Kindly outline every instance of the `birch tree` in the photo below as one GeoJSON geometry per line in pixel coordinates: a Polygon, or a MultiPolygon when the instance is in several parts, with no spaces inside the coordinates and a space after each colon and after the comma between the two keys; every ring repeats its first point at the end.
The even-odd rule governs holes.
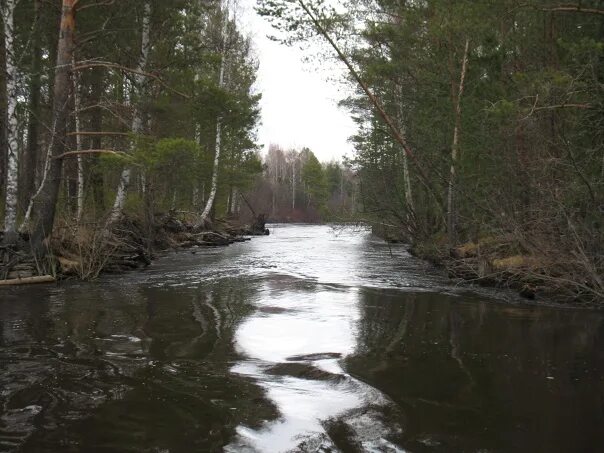
{"type": "MultiPolygon", "coordinates": [[[[215,151],[212,174],[210,193],[200,218],[199,225],[207,225],[209,218],[216,196],[218,184],[218,177],[219,171],[222,136],[222,119],[220,115],[216,118],[215,151]]],[[[221,10],[221,18],[222,22],[221,33],[221,42],[220,47],[221,59],[219,71],[218,88],[223,90],[225,83],[225,74],[227,59],[226,53],[227,49],[228,15],[228,4],[225,3],[221,10]]]]}
{"type": "Polygon", "coordinates": [[[17,0],[6,0],[2,10],[2,16],[4,24],[4,35],[6,58],[6,68],[7,114],[6,134],[7,140],[7,164],[4,225],[4,241],[9,244],[15,242],[17,238],[18,179],[18,167],[19,163],[17,105],[18,99],[17,83],[18,71],[15,53],[15,37],[14,16],[17,0]]]}
{"type": "MultiPolygon", "coordinates": [[[[81,104],[79,90],[79,82],[80,78],[78,73],[74,72],[73,77],[74,114],[76,147],[77,153],[82,152],[81,117],[81,104]]],[[[79,153],[77,159],[77,202],[76,217],[77,221],[81,220],[83,214],[84,204],[84,167],[83,158],[79,153]]],[[[75,67],[75,58],[72,61],[72,66],[75,67]]]]}
{"type": "MultiPolygon", "coordinates": [[[[132,132],[137,136],[144,133],[145,124],[145,115],[140,106],[141,98],[144,92],[143,85],[145,78],[144,72],[147,66],[151,46],[150,43],[150,35],[151,3],[147,0],[144,4],[142,22],[142,33],[140,54],[134,82],[135,102],[132,123],[132,132]]],[[[122,171],[117,192],[109,218],[108,224],[114,223],[121,217],[129,188],[130,188],[132,170],[128,165],[122,171]]],[[[134,149],[135,143],[132,146],[134,149]]]]}

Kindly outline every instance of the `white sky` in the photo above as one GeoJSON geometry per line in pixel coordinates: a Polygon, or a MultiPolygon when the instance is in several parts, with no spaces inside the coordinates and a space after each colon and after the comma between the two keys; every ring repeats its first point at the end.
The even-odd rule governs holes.
{"type": "Polygon", "coordinates": [[[337,160],[346,154],[351,154],[352,146],[346,140],[356,131],[355,126],[346,110],[338,107],[337,102],[346,96],[341,85],[327,79],[343,73],[343,68],[333,60],[319,64],[302,61],[303,53],[298,48],[285,46],[268,39],[266,36],[273,33],[271,26],[253,10],[257,0],[240,0],[242,16],[238,18],[241,27],[251,35],[259,62],[259,71],[256,89],[262,94],[261,106],[262,118],[258,133],[259,142],[267,149],[269,144],[276,143],[285,148],[308,146],[321,161],[337,160]]]}

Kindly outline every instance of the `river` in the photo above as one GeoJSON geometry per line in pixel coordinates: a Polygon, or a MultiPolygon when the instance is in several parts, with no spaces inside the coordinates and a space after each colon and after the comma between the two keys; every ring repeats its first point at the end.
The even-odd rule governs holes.
{"type": "Polygon", "coordinates": [[[0,451],[257,452],[421,452],[604,451],[604,318],[602,312],[529,305],[505,292],[456,286],[429,265],[410,256],[402,245],[389,246],[362,229],[335,229],[328,226],[272,225],[271,235],[223,248],[193,250],[165,255],[145,271],[106,277],[92,283],[66,282],[59,285],[2,289],[0,302],[0,451]]]}

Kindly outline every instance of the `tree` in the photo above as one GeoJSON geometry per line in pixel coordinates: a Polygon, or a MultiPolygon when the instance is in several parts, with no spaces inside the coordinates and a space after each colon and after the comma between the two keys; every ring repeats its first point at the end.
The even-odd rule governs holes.
{"type": "Polygon", "coordinates": [[[323,208],[327,197],[327,184],[322,166],[312,151],[309,151],[307,160],[302,171],[302,180],[305,186],[307,197],[307,204],[312,205],[319,210],[323,208]]]}
{"type": "Polygon", "coordinates": [[[18,74],[15,44],[14,16],[17,0],[6,0],[2,10],[4,29],[4,42],[6,70],[7,112],[6,136],[7,140],[7,164],[5,200],[4,239],[6,243],[11,244],[15,242],[17,238],[18,177],[18,162],[19,158],[18,139],[19,134],[17,116],[18,88],[17,89],[18,74]]]}
{"type": "MultiPolygon", "coordinates": [[[[151,46],[150,39],[151,29],[150,25],[151,15],[151,2],[146,0],[143,6],[142,24],[141,43],[139,59],[134,82],[135,100],[135,104],[132,122],[132,131],[136,138],[144,133],[146,120],[145,115],[140,106],[141,99],[144,95],[143,84],[146,77],[144,73],[147,67],[151,46]]],[[[131,174],[131,168],[126,165],[121,174],[118,189],[109,219],[109,224],[116,222],[122,214],[128,190],[130,186],[131,174]]]]}
{"type": "MultiPolygon", "coordinates": [[[[223,128],[222,119],[219,115],[216,120],[215,146],[213,167],[210,194],[200,218],[200,224],[203,225],[207,224],[210,213],[214,203],[218,187],[218,179],[221,148],[223,135],[222,126],[223,128]]],[[[227,45],[226,47],[229,18],[229,14],[227,6],[220,9],[221,22],[220,65],[218,79],[218,89],[224,88],[225,82],[225,73],[227,61],[227,45]]]]}
{"type": "Polygon", "coordinates": [[[54,87],[52,135],[43,179],[39,189],[33,197],[29,208],[31,215],[26,226],[29,230],[33,251],[38,254],[43,253],[45,248],[44,240],[52,233],[58,195],[60,187],[62,165],[65,149],[66,137],[69,109],[69,99],[71,88],[70,76],[72,71],[72,64],[74,45],[75,17],[78,0],[63,0],[63,6],[60,26],[54,87]]]}

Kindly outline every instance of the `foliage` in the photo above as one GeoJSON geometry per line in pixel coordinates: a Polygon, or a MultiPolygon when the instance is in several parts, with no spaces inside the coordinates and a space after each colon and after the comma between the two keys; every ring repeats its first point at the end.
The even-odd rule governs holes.
{"type": "MultiPolygon", "coordinates": [[[[216,1],[148,0],[137,2],[105,2],[87,5],[77,13],[75,61],[80,111],[69,105],[67,151],[76,151],[75,116],[79,119],[81,131],[81,148],[95,152],[82,154],[85,207],[84,215],[91,221],[105,216],[115,195],[123,168],[132,168],[129,206],[135,209],[160,210],[176,207],[197,212],[205,201],[211,180],[218,118],[222,121],[224,161],[219,166],[221,184],[217,196],[219,203],[229,198],[232,191],[243,191],[250,187],[261,170],[256,153],[255,132],[259,119],[259,94],[252,91],[257,69],[249,38],[241,32],[233,14],[227,16],[216,1]],[[141,87],[136,88],[145,4],[150,4],[150,52],[141,87]],[[225,86],[218,85],[218,74],[223,54],[227,55],[228,69],[225,86]],[[133,118],[137,110],[142,112],[144,134],[132,134],[133,118]],[[227,39],[223,47],[221,36],[222,19],[227,20],[227,39]],[[152,190],[153,199],[145,204],[136,201],[145,198],[145,186],[152,190]]],[[[41,182],[45,166],[46,150],[53,139],[50,133],[53,116],[50,105],[57,55],[60,11],[55,2],[32,0],[18,2],[15,19],[15,43],[19,56],[19,127],[29,134],[20,144],[23,163],[20,167],[22,216],[33,192],[41,182]],[[27,179],[32,181],[33,188],[25,189],[27,179]]],[[[64,159],[59,209],[75,212],[79,173],[76,154],[64,159]]],[[[6,110],[6,100],[0,99],[0,114],[6,110]]],[[[4,174],[0,171],[0,188],[5,186],[4,174]]],[[[2,157],[6,157],[6,143],[2,143],[2,157]]]]}

